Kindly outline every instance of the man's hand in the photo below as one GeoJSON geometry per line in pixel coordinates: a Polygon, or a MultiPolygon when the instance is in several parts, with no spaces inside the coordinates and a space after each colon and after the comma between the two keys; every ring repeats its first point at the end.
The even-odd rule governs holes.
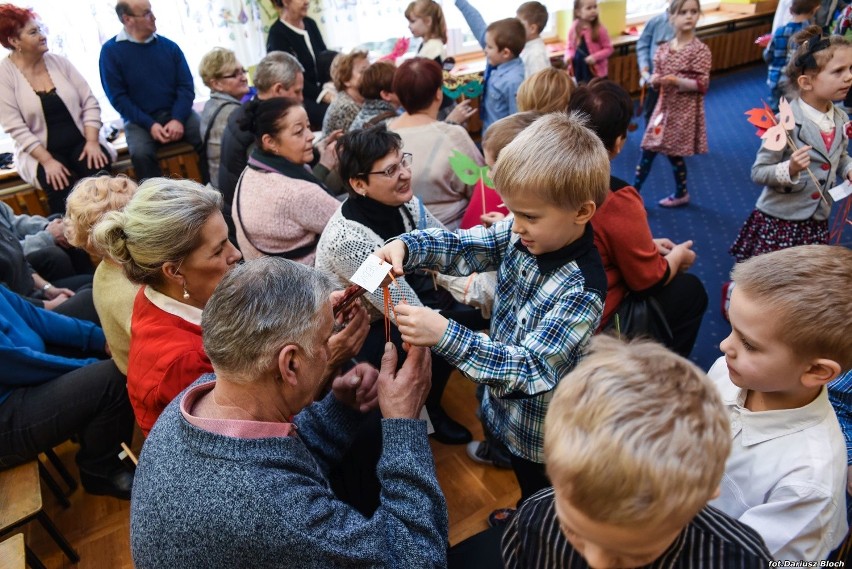
{"type": "Polygon", "coordinates": [[[410,419],[418,419],[431,386],[431,355],[428,348],[412,347],[408,352],[407,359],[397,373],[396,368],[398,359],[396,349],[392,343],[387,343],[381,362],[381,369],[377,380],[379,405],[384,418],[391,419],[397,418],[410,419]]]}
{"type": "Polygon", "coordinates": [[[54,219],[44,228],[53,238],[56,245],[66,249],[70,246],[65,235],[65,227],[63,219],[54,219]]]}
{"type": "Polygon", "coordinates": [[[156,141],[162,144],[170,142],[169,134],[162,125],[158,123],[154,123],[149,130],[151,137],[156,141]]]}
{"type": "Polygon", "coordinates": [[[378,404],[378,386],[377,381],[379,373],[372,365],[365,363],[360,363],[347,373],[334,379],[331,389],[335,397],[342,403],[356,410],[366,412],[376,408],[378,404]]]}
{"type": "Polygon", "coordinates": [[[44,308],[47,310],[52,311],[61,304],[66,301],[69,297],[63,294],[60,294],[54,298],[44,301],[44,308]]]}
{"type": "Polygon", "coordinates": [[[86,159],[87,168],[92,169],[98,168],[98,169],[106,167],[109,162],[107,157],[104,153],[98,141],[87,141],[80,156],[78,157],[78,161],[86,159]]]}
{"type": "Polygon", "coordinates": [[[411,345],[430,347],[436,345],[443,336],[450,322],[437,311],[427,307],[417,307],[401,303],[395,307],[397,326],[403,341],[411,345]]]}
{"type": "MultiPolygon", "coordinates": [[[[371,254],[392,265],[392,271],[395,276],[404,276],[403,265],[404,259],[407,253],[407,249],[404,243],[398,239],[393,240],[371,254]]],[[[386,286],[391,280],[387,276],[381,285],[386,286]]]]}
{"type": "Polygon", "coordinates": [[[789,163],[789,173],[791,178],[795,177],[802,171],[808,168],[810,161],[810,157],[809,152],[812,147],[810,146],[802,146],[792,154],[789,163]]]}
{"type": "Polygon", "coordinates": [[[173,142],[182,139],[184,135],[184,126],[181,122],[176,119],[172,119],[163,127],[166,134],[169,140],[173,142]]]}
{"type": "MultiPolygon", "coordinates": [[[[331,375],[345,362],[353,357],[360,351],[369,331],[369,316],[366,310],[360,302],[354,302],[337,317],[335,324],[341,326],[346,325],[342,329],[331,336],[328,342],[329,356],[327,370],[331,375]]],[[[343,291],[335,291],[329,296],[332,304],[343,295],[343,291]]]]}
{"type": "Polygon", "coordinates": [[[330,133],[317,144],[317,149],[319,153],[319,163],[326,167],[330,171],[337,168],[338,162],[336,147],[337,140],[344,134],[342,130],[338,129],[330,133]]]}
{"type": "Polygon", "coordinates": [[[46,180],[51,187],[57,191],[67,187],[69,184],[69,180],[70,172],[64,165],[54,158],[51,157],[49,160],[42,165],[45,171],[46,180]]]}

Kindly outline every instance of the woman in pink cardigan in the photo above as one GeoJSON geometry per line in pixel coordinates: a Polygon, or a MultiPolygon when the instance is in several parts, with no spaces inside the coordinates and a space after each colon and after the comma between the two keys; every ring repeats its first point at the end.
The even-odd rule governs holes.
{"type": "Polygon", "coordinates": [[[606,78],[608,74],[608,60],[614,51],[607,31],[600,21],[597,0],[575,0],[574,7],[574,20],[569,30],[566,48],[565,62],[568,64],[577,83],[585,83],[596,77],[606,78]]]}
{"type": "Polygon", "coordinates": [[[0,8],[0,43],[12,52],[0,64],[0,125],[15,140],[15,162],[18,173],[24,181],[46,191],[50,210],[54,213],[64,213],[66,197],[77,180],[94,174],[115,159],[115,151],[100,135],[101,122],[99,105],[82,75],[63,57],[47,53],[48,49],[43,31],[32,11],[4,3],[0,8]]]}
{"type": "Polygon", "coordinates": [[[248,165],[241,176],[234,195],[232,209],[240,249],[247,260],[263,256],[278,256],[313,266],[317,242],[325,226],[340,204],[329,192],[322,181],[336,165],[333,142],[319,145],[320,159],[312,172],[306,167],[314,159],[313,136],[305,109],[295,100],[281,97],[264,100],[256,99],[247,104],[244,115],[240,121],[241,129],[254,133],[256,146],[249,156],[248,165]]]}

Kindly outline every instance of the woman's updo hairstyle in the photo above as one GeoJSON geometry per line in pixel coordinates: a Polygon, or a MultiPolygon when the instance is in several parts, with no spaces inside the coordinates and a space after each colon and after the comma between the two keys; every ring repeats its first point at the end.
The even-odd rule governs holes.
{"type": "Polygon", "coordinates": [[[275,97],[263,100],[255,98],[245,105],[243,115],[238,121],[239,126],[242,130],[252,133],[258,146],[262,148],[262,139],[265,134],[274,138],[283,126],[283,120],[291,109],[301,104],[294,99],[283,97],[275,97]]]}
{"type": "Polygon", "coordinates": [[[222,199],[220,192],[192,181],[163,178],[151,178],[142,183],[134,196],[122,211],[109,212],[92,230],[92,243],[122,267],[128,279],[132,282],[145,285],[156,285],[162,283],[162,266],[168,262],[179,263],[198,246],[202,227],[214,215],[221,211],[222,199]]]}
{"type": "Polygon", "coordinates": [[[792,40],[798,47],[787,65],[786,72],[791,84],[798,89],[798,78],[804,75],[815,76],[826,66],[838,49],[852,47],[851,43],[841,36],[834,35],[830,36],[822,36],[822,29],[816,25],[811,25],[794,35],[792,40]]]}

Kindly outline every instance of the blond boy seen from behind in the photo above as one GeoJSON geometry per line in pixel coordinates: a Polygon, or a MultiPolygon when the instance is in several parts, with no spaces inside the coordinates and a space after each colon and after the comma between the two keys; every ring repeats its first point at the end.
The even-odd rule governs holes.
{"type": "Polygon", "coordinates": [[[531,496],[508,525],[503,537],[503,558],[507,569],[613,568],[618,567],[687,568],[766,568],[771,557],[757,532],[706,504],[717,493],[730,447],[728,419],[715,387],[695,365],[657,344],[649,342],[625,343],[605,335],[593,338],[590,353],[558,385],[545,420],[545,452],[547,471],[554,486],[531,496]]]}

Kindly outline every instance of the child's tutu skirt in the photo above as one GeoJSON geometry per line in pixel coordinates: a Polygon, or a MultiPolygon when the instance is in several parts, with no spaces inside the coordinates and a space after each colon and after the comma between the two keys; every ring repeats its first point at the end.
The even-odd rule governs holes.
{"type": "Polygon", "coordinates": [[[754,210],[744,224],[729,252],[739,262],[761,254],[806,244],[829,244],[829,226],[827,220],[817,220],[811,219],[798,221],[781,219],[766,214],[758,210],[754,210]]]}

